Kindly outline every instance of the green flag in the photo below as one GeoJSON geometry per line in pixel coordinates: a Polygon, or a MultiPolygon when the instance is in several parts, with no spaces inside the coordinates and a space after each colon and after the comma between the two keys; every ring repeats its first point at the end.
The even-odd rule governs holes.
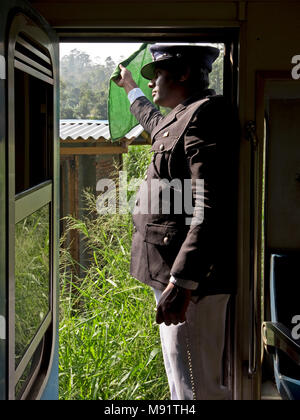
{"type": "MultiPolygon", "coordinates": [[[[124,89],[116,85],[113,79],[119,76],[120,72],[119,66],[117,66],[110,79],[108,102],[108,114],[110,135],[112,142],[123,137],[133,128],[139,123],[130,111],[130,104],[124,89]]],[[[140,48],[129,57],[120,63],[131,72],[134,80],[141,89],[148,99],[152,101],[152,91],[148,86],[149,81],[147,79],[143,78],[140,72],[142,66],[152,61],[151,54],[148,47],[149,44],[143,43],[140,48]]]]}

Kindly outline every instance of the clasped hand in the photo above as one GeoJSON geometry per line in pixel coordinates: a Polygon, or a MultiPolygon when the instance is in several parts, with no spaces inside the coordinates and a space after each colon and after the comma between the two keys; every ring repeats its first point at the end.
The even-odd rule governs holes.
{"type": "Polygon", "coordinates": [[[167,326],[172,324],[176,325],[186,320],[186,311],[190,301],[191,295],[191,291],[177,286],[171,283],[170,282],[162,294],[160,299],[157,305],[156,320],[157,323],[160,324],[164,322],[167,326]]]}
{"type": "Polygon", "coordinates": [[[120,72],[120,74],[118,78],[114,79],[114,81],[119,87],[123,87],[127,93],[134,88],[138,87],[134,80],[133,80],[131,72],[127,69],[121,64],[119,64],[120,72]]]}

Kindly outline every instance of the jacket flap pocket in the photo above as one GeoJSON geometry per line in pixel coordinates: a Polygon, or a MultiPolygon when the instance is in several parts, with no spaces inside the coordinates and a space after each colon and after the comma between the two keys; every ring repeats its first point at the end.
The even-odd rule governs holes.
{"type": "Polygon", "coordinates": [[[146,227],[145,242],[150,243],[155,245],[166,246],[170,245],[170,244],[175,242],[179,237],[179,231],[177,228],[166,225],[147,224],[146,227]]]}
{"type": "Polygon", "coordinates": [[[178,138],[177,136],[164,136],[163,134],[158,137],[156,137],[156,138],[153,144],[152,143],[151,151],[158,152],[162,153],[166,151],[170,151],[173,147],[173,146],[176,142],[178,138]]]}

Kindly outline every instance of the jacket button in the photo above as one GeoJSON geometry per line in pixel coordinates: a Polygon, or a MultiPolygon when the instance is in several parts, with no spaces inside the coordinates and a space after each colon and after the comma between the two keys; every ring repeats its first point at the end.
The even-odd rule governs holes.
{"type": "Polygon", "coordinates": [[[147,173],[144,178],[145,182],[147,179],[147,173]]]}
{"type": "Polygon", "coordinates": [[[163,242],[166,246],[169,242],[169,239],[167,236],[163,238],[163,242]]]}
{"type": "Polygon", "coordinates": [[[164,145],[162,143],[159,148],[162,152],[164,149],[164,145]]]}
{"type": "Polygon", "coordinates": [[[138,206],[139,204],[139,199],[138,199],[135,201],[135,205],[138,206]]]}

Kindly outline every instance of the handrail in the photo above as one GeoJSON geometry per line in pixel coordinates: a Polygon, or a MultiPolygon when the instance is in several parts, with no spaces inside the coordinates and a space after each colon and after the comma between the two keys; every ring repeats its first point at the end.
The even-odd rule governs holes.
{"type": "Polygon", "coordinates": [[[281,323],[267,322],[262,322],[262,336],[265,347],[273,347],[282,351],[289,356],[290,359],[300,367],[300,340],[297,341],[292,338],[291,331],[281,323]]]}
{"type": "MultiPolygon", "coordinates": [[[[250,225],[250,239],[251,243],[250,246],[250,274],[249,291],[250,305],[249,328],[249,351],[248,374],[249,378],[252,378],[257,372],[257,315],[256,296],[257,288],[255,274],[253,269],[255,257],[254,253],[255,233],[255,225],[254,216],[251,214],[250,225]]],[[[246,138],[250,142],[251,148],[251,157],[250,180],[251,184],[250,189],[250,208],[255,209],[255,198],[254,194],[255,188],[255,154],[258,143],[256,132],[256,125],[254,121],[250,120],[245,125],[246,138]]]]}

